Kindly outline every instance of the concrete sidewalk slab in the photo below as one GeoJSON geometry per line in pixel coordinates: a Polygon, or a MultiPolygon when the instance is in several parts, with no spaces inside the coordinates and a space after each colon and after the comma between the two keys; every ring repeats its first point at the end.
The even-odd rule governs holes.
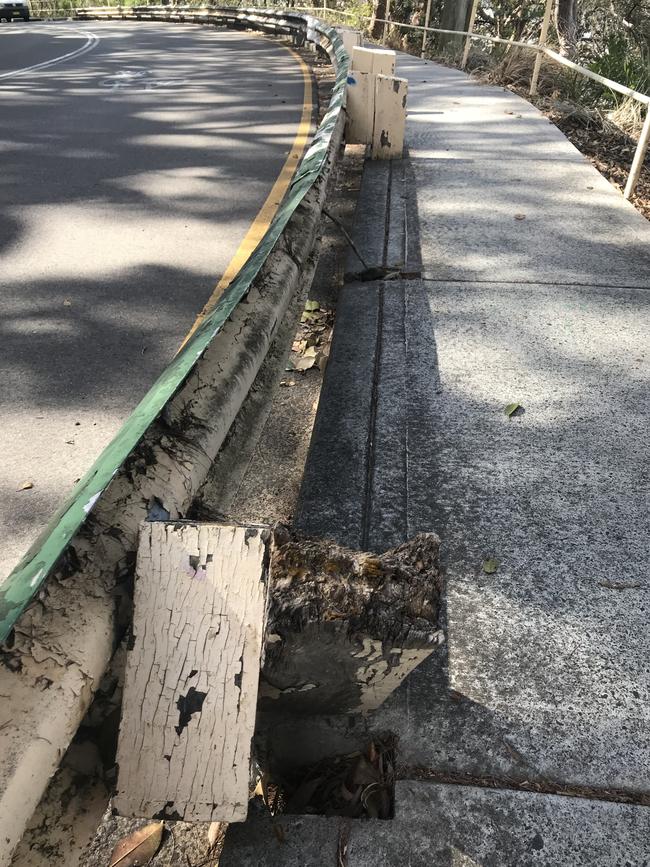
{"type": "Polygon", "coordinates": [[[585,162],[536,162],[531,183],[531,164],[524,159],[496,160],[433,159],[414,153],[413,159],[423,251],[424,277],[446,280],[494,280],[518,282],[537,282],[650,287],[650,246],[647,241],[649,223],[611,188],[610,183],[585,162]]]}
{"type": "Polygon", "coordinates": [[[371,278],[376,279],[390,272],[405,277],[420,277],[422,270],[415,182],[410,160],[368,160],[365,165],[355,213],[353,240],[357,251],[350,247],[345,266],[345,280],[368,279],[371,275],[367,272],[375,272],[371,278]]]}
{"type": "MultiPolygon", "coordinates": [[[[380,552],[423,530],[440,534],[447,587],[447,657],[428,660],[367,720],[368,732],[395,732],[403,781],[397,785],[395,821],[353,825],[348,850],[348,867],[374,865],[640,865],[648,863],[650,684],[650,553],[648,542],[650,503],[650,357],[650,225],[534,108],[512,93],[481,87],[462,73],[400,55],[399,74],[410,79],[408,139],[418,198],[424,279],[350,284],[340,296],[333,347],[318,412],[296,520],[304,532],[380,552]],[[582,798],[514,791],[517,787],[586,795],[582,798]],[[414,782],[426,778],[456,780],[468,786],[414,782]],[[504,409],[513,402],[522,407],[510,418],[504,409]],[[472,788],[470,783],[492,783],[498,789],[472,788]]],[[[341,820],[287,819],[287,837],[296,829],[298,841],[280,853],[248,827],[233,830],[234,864],[327,864],[341,837],[341,820]]]]}
{"type": "Polygon", "coordinates": [[[620,864],[641,865],[647,862],[650,813],[648,808],[573,798],[405,781],[396,786],[396,814],[392,829],[387,823],[369,822],[353,830],[350,840],[349,867],[394,867],[401,864],[417,867],[525,867],[529,865],[565,865],[573,867],[612,867],[620,864]]]}
{"type": "Polygon", "coordinates": [[[414,171],[420,218],[424,275],[436,279],[575,283],[648,287],[650,283],[650,249],[647,220],[609,184],[545,116],[518,95],[497,87],[482,85],[463,73],[401,54],[399,58],[399,74],[409,79],[407,140],[414,171]]]}
{"type": "Polygon", "coordinates": [[[343,863],[350,867],[476,867],[525,867],[529,865],[570,865],[574,867],[608,867],[647,864],[650,808],[584,799],[403,780],[396,785],[396,815],[392,821],[355,821],[314,816],[278,816],[274,821],[259,814],[250,818],[246,825],[230,827],[220,862],[221,867],[298,867],[343,863]],[[346,861],[337,860],[337,853],[347,840],[346,861]]]}
{"type": "Polygon", "coordinates": [[[649,657],[650,563],[647,536],[650,495],[648,430],[650,366],[645,340],[650,321],[650,295],[647,291],[564,286],[398,282],[346,286],[305,478],[298,524],[312,535],[340,535],[345,544],[382,550],[422,531],[437,531],[442,539],[447,582],[449,665],[442,673],[436,660],[422,665],[371,721],[374,729],[391,728],[399,733],[405,763],[473,774],[483,772],[554,780],[558,784],[648,792],[650,697],[649,657]],[[524,414],[508,418],[503,408],[511,402],[521,402],[524,414]],[[500,562],[496,574],[484,574],[482,563],[493,558],[500,562]],[[472,737],[458,746],[458,717],[472,737]],[[354,474],[345,462],[354,454],[354,474]]]}

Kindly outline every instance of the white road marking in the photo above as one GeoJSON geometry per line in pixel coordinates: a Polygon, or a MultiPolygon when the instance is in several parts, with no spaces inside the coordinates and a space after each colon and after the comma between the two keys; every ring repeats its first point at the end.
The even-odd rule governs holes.
{"type": "Polygon", "coordinates": [[[86,42],[82,46],[75,50],[41,63],[0,74],[0,80],[3,79],[13,78],[31,72],[46,69],[81,56],[96,47],[99,43],[100,39],[95,33],[88,31],[75,30],[67,29],[67,33],[71,32],[76,35],[81,35],[86,37],[86,42]]]}
{"type": "Polygon", "coordinates": [[[153,73],[149,70],[143,67],[132,67],[113,74],[109,76],[101,82],[101,86],[115,90],[130,88],[149,90],[177,87],[186,84],[186,79],[165,79],[155,78],[153,73]]]}

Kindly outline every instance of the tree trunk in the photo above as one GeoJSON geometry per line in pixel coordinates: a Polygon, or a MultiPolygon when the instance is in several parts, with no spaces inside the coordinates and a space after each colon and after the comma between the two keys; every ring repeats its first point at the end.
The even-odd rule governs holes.
{"type": "Polygon", "coordinates": [[[575,56],[577,39],[577,0],[557,0],[555,12],[555,22],[560,44],[560,53],[567,57],[571,57],[575,56]]]}
{"type": "MultiPolygon", "coordinates": [[[[464,31],[467,29],[471,7],[471,0],[445,0],[442,13],[440,27],[444,29],[464,31]]],[[[448,34],[440,34],[440,49],[450,53],[461,51],[464,44],[464,37],[448,34]]]]}
{"type": "Polygon", "coordinates": [[[376,0],[373,4],[373,12],[370,30],[370,34],[373,39],[379,40],[382,38],[384,25],[381,21],[386,18],[387,0],[376,0]]]}

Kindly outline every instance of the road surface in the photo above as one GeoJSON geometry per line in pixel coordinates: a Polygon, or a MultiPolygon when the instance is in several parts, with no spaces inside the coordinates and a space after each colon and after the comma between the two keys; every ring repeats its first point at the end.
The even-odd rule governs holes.
{"type": "Polygon", "coordinates": [[[4,542],[0,554],[0,579],[12,569],[76,481],[86,471],[175,352],[224,273],[277,181],[287,160],[298,161],[297,135],[305,101],[304,69],[283,45],[260,36],[178,24],[70,22],[0,25],[0,397],[0,526],[4,542]]]}

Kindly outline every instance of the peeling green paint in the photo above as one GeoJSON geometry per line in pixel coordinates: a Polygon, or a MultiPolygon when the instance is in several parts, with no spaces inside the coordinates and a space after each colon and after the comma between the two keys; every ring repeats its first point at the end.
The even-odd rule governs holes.
{"type": "Polygon", "coordinates": [[[295,210],[324,170],[331,138],[345,100],[345,88],[348,70],[348,56],[336,31],[316,19],[309,18],[311,28],[328,41],[333,52],[337,75],[329,107],[293,180],[286,197],[265,235],[247,262],[227,288],[219,302],[160,376],[94,464],[78,483],[35,542],[0,587],[0,641],[4,640],[22,612],[41,587],[99,498],[147,430],[181,386],[195,365],[249,289],[295,210]]]}

